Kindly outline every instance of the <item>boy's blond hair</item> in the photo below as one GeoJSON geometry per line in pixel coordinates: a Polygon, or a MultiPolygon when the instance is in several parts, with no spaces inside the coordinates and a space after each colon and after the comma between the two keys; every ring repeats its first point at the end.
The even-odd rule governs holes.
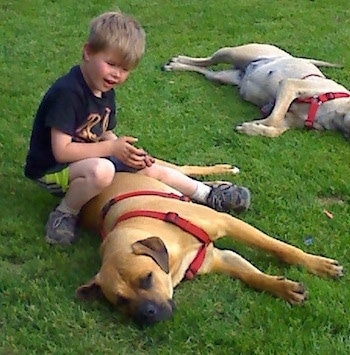
{"type": "Polygon", "coordinates": [[[115,51],[117,57],[121,60],[120,64],[128,69],[132,69],[136,68],[144,53],[145,49],[145,32],[141,25],[134,19],[117,11],[113,12],[106,12],[93,19],[90,24],[88,42],[91,50],[96,53],[101,51],[108,50],[115,51]]]}

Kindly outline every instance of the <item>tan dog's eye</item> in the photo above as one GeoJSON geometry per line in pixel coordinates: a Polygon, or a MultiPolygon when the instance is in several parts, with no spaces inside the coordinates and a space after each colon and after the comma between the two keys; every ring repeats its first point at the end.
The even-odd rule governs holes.
{"type": "Polygon", "coordinates": [[[151,288],[152,286],[153,277],[153,273],[151,272],[144,277],[140,278],[139,283],[139,287],[146,290],[151,288]]]}

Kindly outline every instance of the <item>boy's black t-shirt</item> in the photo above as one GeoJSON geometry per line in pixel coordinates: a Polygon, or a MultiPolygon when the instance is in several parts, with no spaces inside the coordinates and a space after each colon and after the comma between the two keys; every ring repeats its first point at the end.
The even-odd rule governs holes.
{"type": "Polygon", "coordinates": [[[103,133],[107,130],[112,130],[116,125],[116,114],[115,93],[113,89],[103,94],[101,98],[96,97],[86,83],[79,66],[74,66],[68,73],[57,80],[50,88],[45,95],[39,107],[34,120],[30,143],[29,151],[27,156],[25,168],[25,176],[31,179],[37,179],[43,176],[54,168],[57,164],[52,151],[51,142],[51,128],[55,128],[71,136],[73,141],[80,142],[95,142],[99,141],[103,133]]]}

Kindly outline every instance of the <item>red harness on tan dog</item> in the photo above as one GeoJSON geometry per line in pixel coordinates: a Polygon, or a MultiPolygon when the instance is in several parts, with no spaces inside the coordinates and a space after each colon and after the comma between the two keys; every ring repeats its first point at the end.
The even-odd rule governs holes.
{"type": "MultiPolygon", "coordinates": [[[[195,225],[189,221],[183,218],[174,212],[164,212],[145,210],[136,210],[127,212],[118,218],[113,225],[112,229],[119,223],[128,219],[136,217],[144,217],[155,218],[175,225],[194,236],[202,243],[194,259],[185,273],[185,277],[190,280],[194,278],[203,263],[206,253],[207,246],[211,243],[209,236],[203,229],[195,225]]],[[[145,190],[143,191],[136,191],[117,196],[113,198],[103,207],[101,215],[101,236],[103,240],[107,234],[103,228],[103,222],[105,217],[112,206],[119,201],[130,197],[139,196],[149,196],[151,195],[177,199],[183,201],[190,202],[189,198],[185,196],[181,196],[171,193],[145,190]]]]}

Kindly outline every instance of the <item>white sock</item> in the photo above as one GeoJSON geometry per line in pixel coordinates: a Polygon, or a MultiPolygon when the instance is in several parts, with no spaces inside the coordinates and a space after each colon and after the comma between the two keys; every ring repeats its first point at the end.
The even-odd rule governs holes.
{"type": "Polygon", "coordinates": [[[205,203],[208,196],[211,190],[211,187],[201,182],[198,182],[197,187],[195,191],[190,197],[190,198],[199,202],[205,203]]]}
{"type": "Polygon", "coordinates": [[[77,216],[80,211],[80,210],[73,209],[67,205],[64,199],[63,198],[61,202],[56,208],[56,209],[64,213],[67,213],[73,215],[77,216]]]}

